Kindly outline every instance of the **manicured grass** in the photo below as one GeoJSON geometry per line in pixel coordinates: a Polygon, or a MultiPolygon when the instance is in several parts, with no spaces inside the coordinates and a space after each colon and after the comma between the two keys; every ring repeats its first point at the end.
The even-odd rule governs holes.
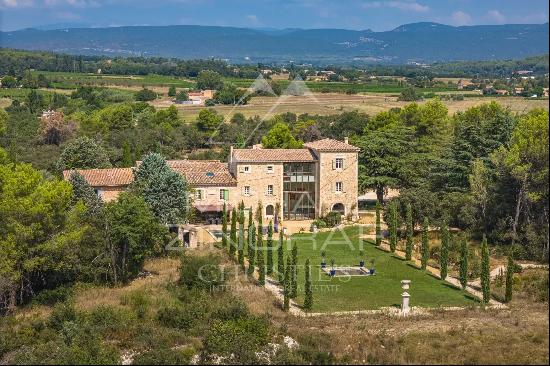
{"type": "MultiPolygon", "coordinates": [[[[379,249],[373,243],[367,242],[363,243],[364,258],[366,262],[366,267],[370,268],[372,259],[374,259],[375,276],[355,277],[339,277],[331,278],[320,269],[321,258],[321,252],[325,251],[328,268],[331,264],[331,260],[335,259],[335,266],[358,266],[360,258],[359,253],[361,249],[360,227],[348,227],[343,231],[319,233],[315,235],[309,234],[296,234],[291,237],[293,243],[298,245],[298,264],[302,267],[308,257],[312,265],[312,282],[314,302],[313,312],[326,312],[363,310],[400,305],[402,291],[400,281],[404,279],[412,280],[409,292],[411,296],[410,301],[411,306],[431,307],[448,306],[467,306],[474,305],[477,301],[467,293],[433,277],[425,272],[411,266],[405,261],[379,249]]],[[[298,280],[298,303],[303,304],[304,268],[299,266],[298,280]]],[[[290,245],[286,248],[286,255],[290,255],[290,245]]]]}

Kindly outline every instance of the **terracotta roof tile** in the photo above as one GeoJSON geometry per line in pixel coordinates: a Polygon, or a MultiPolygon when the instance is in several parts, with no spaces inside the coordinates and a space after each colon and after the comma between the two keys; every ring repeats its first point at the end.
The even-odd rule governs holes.
{"type": "Polygon", "coordinates": [[[259,148],[255,149],[233,149],[233,159],[238,162],[312,162],[317,160],[309,149],[262,149],[259,148]]]}
{"type": "Polygon", "coordinates": [[[236,180],[229,171],[228,164],[215,160],[169,160],[166,164],[179,173],[184,175],[189,184],[193,186],[200,185],[223,185],[232,186],[237,184],[236,180]]]}
{"type": "MultiPolygon", "coordinates": [[[[183,175],[191,186],[204,185],[213,185],[217,186],[221,185],[228,186],[232,186],[236,185],[236,181],[229,171],[228,164],[217,161],[179,160],[171,160],[166,162],[173,170],[183,175]]],[[[112,168],[108,169],[97,169],[77,170],[86,180],[92,187],[104,187],[127,186],[133,181],[133,172],[132,168],[112,168]]],[[[64,179],[68,180],[72,172],[69,170],[63,172],[64,179]]],[[[140,162],[137,162],[138,167],[140,162]]]]}
{"type": "Polygon", "coordinates": [[[342,141],[337,140],[328,138],[319,140],[304,144],[307,147],[319,151],[328,151],[349,152],[354,152],[359,151],[359,148],[342,141]]]}
{"type": "MultiPolygon", "coordinates": [[[[75,170],[82,175],[91,186],[96,187],[104,187],[127,186],[133,181],[133,175],[132,168],[111,168],[107,169],[97,169],[75,170]]],[[[63,175],[64,179],[68,180],[74,170],[64,170],[63,175]]]]}

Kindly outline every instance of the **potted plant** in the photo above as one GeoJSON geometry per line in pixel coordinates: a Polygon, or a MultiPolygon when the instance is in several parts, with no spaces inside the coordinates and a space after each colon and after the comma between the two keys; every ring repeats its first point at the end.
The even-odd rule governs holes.
{"type": "Polygon", "coordinates": [[[371,266],[370,267],[370,274],[373,275],[375,274],[375,267],[374,269],[375,260],[373,257],[370,261],[371,266]]]}
{"type": "Polygon", "coordinates": [[[360,256],[359,267],[362,268],[365,266],[364,253],[364,251],[362,250],[360,250],[359,255],[360,256]]]}
{"type": "Polygon", "coordinates": [[[335,260],[333,259],[331,259],[331,266],[330,275],[331,277],[335,276],[336,272],[334,268],[335,262],[335,260]]]}
{"type": "Polygon", "coordinates": [[[322,258],[321,267],[322,269],[326,268],[326,264],[325,253],[323,250],[321,253],[322,258]]]}

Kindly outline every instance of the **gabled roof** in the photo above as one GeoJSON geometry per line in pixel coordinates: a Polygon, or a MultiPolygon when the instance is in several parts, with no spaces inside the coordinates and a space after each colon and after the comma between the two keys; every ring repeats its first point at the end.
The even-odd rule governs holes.
{"type": "Polygon", "coordinates": [[[308,148],[318,151],[345,152],[358,152],[360,149],[355,146],[349,144],[345,142],[328,138],[327,138],[303,144],[308,148]]]}
{"type": "MultiPolygon", "coordinates": [[[[229,171],[228,164],[217,161],[207,160],[203,161],[199,160],[168,160],[167,165],[175,171],[185,177],[187,182],[192,186],[236,186],[236,180],[229,171]]],[[[124,187],[133,182],[133,168],[110,168],[108,169],[95,169],[77,170],[86,180],[92,187],[124,187]]],[[[66,170],[63,173],[64,180],[68,180],[73,170],[66,170]]],[[[138,166],[142,162],[136,162],[138,166]]]]}
{"type": "Polygon", "coordinates": [[[166,162],[173,170],[185,176],[186,180],[191,186],[206,185],[221,186],[219,185],[232,186],[237,184],[236,180],[230,172],[229,169],[228,164],[215,160],[170,160],[166,162]]]}
{"type": "Polygon", "coordinates": [[[258,148],[256,149],[234,149],[232,157],[234,161],[241,162],[313,162],[317,160],[309,149],[268,149],[258,148]]]}
{"type": "Polygon", "coordinates": [[[133,173],[132,168],[109,168],[107,169],[97,169],[75,170],[67,170],[63,171],[63,176],[65,180],[68,180],[73,172],[75,171],[81,174],[92,187],[116,187],[129,185],[133,180],[133,173]]]}

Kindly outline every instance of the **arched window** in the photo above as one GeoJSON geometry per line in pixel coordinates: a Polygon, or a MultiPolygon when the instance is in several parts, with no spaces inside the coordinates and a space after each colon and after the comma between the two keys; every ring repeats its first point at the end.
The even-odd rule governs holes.
{"type": "Polygon", "coordinates": [[[272,205],[267,205],[265,211],[266,209],[266,216],[273,216],[274,214],[274,206],[272,205]]]}
{"type": "Polygon", "coordinates": [[[342,215],[345,215],[345,206],[341,203],[337,203],[333,205],[332,210],[334,212],[338,212],[342,215]]]}

